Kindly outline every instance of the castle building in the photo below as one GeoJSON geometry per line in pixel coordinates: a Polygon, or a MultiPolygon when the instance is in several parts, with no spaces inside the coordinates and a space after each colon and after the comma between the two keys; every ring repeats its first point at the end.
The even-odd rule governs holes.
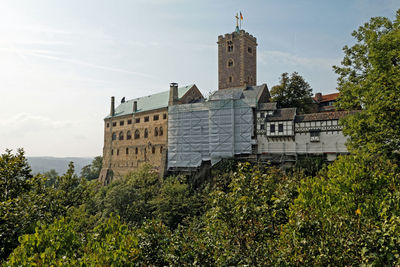
{"type": "Polygon", "coordinates": [[[135,170],[145,163],[149,163],[162,174],[165,173],[167,149],[168,115],[168,105],[191,103],[201,101],[204,99],[201,93],[195,85],[191,85],[180,87],[175,83],[170,83],[170,90],[155,94],[125,101],[124,97],[119,105],[115,109],[115,101],[113,96],[111,99],[111,108],[110,113],[104,120],[104,131],[103,164],[99,178],[100,182],[107,184],[114,178],[121,177],[135,170]]]}
{"type": "Polygon", "coordinates": [[[183,172],[200,169],[203,164],[212,165],[225,158],[238,157],[253,161],[264,161],[284,163],[294,163],[299,155],[322,155],[329,161],[334,160],[337,155],[348,153],[345,144],[346,140],[338,120],[352,112],[335,111],[334,103],[338,94],[324,95],[316,94],[313,104],[318,106],[318,113],[298,115],[296,108],[279,108],[277,103],[270,102],[270,93],[266,84],[257,85],[256,65],[257,39],[237,26],[235,31],[218,37],[218,89],[206,101],[195,84],[178,88],[177,84],[171,82],[169,91],[125,101],[124,97],[116,109],[113,96],[110,114],[105,118],[104,135],[103,164],[99,179],[105,184],[134,170],[146,162],[152,164],[162,176],[167,172],[183,172]]]}

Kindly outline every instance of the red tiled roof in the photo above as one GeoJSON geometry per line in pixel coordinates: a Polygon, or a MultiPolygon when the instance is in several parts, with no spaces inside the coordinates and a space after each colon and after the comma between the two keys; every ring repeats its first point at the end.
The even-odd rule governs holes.
{"type": "Polygon", "coordinates": [[[333,94],[321,95],[321,99],[319,101],[315,95],[313,98],[315,101],[320,103],[323,102],[333,101],[337,99],[339,95],[339,93],[331,93],[333,94]]]}
{"type": "Polygon", "coordinates": [[[334,111],[328,112],[314,113],[299,115],[296,116],[296,122],[309,121],[314,121],[333,120],[337,120],[351,114],[353,114],[357,112],[359,112],[355,110],[353,111],[334,111]]]}

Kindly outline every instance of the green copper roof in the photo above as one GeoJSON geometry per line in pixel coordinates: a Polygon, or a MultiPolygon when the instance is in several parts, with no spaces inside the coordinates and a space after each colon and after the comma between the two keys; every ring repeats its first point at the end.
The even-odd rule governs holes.
{"type": "MultiPolygon", "coordinates": [[[[133,114],[133,105],[134,101],[137,101],[137,112],[142,112],[168,107],[169,95],[169,91],[162,92],[151,95],[128,100],[116,107],[114,117],[122,116],[126,115],[133,114]]],[[[180,98],[186,94],[194,85],[189,85],[182,87],[178,87],[178,97],[180,98]]],[[[109,114],[106,118],[112,118],[109,114]]]]}

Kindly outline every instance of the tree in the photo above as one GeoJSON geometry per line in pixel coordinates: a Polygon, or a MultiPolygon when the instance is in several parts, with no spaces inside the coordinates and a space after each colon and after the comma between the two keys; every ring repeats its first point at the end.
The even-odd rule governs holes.
{"type": "Polygon", "coordinates": [[[49,186],[53,186],[56,182],[57,179],[59,175],[55,169],[50,169],[50,170],[44,173],[43,175],[46,177],[47,177],[46,185],[49,186]]]}
{"type": "Polygon", "coordinates": [[[312,89],[309,84],[305,81],[303,77],[296,72],[293,72],[289,77],[289,73],[283,73],[280,80],[280,84],[272,87],[271,92],[272,101],[276,101],[281,108],[285,108],[296,107],[299,112],[308,112],[314,109],[312,98],[312,89]]]}
{"type": "Polygon", "coordinates": [[[395,266],[400,264],[400,177],[397,165],[382,156],[371,155],[365,153],[342,156],[318,176],[304,179],[299,187],[299,194],[290,208],[289,215],[289,222],[283,227],[280,244],[276,250],[276,258],[282,260],[284,265],[294,266],[298,265],[313,266],[357,266],[361,265],[384,266],[395,266]]]}
{"type": "Polygon", "coordinates": [[[343,49],[345,54],[340,66],[334,66],[335,72],[339,75],[338,82],[338,88],[341,93],[337,104],[340,109],[350,110],[361,109],[358,113],[348,116],[342,120],[345,134],[351,137],[348,148],[352,151],[360,149],[375,154],[384,154],[390,157],[399,159],[400,143],[400,30],[400,10],[399,8],[395,21],[382,17],[375,17],[352,33],[356,40],[356,44],[351,47],[345,46],[343,49]]]}
{"type": "Polygon", "coordinates": [[[94,158],[91,164],[84,166],[81,170],[81,177],[83,177],[88,180],[93,180],[98,178],[102,167],[102,160],[103,160],[102,156],[98,156],[94,158]]]}
{"type": "Polygon", "coordinates": [[[30,180],[33,176],[31,173],[31,169],[24,155],[23,149],[18,149],[16,154],[13,155],[11,150],[6,150],[6,153],[0,155],[0,201],[5,201],[9,199],[12,199],[30,190],[30,180]]]}

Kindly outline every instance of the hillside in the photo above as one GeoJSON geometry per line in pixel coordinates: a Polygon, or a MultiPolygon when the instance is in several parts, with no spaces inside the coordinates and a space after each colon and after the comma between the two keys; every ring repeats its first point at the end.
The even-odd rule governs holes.
{"type": "Polygon", "coordinates": [[[39,173],[43,173],[48,171],[52,169],[56,170],[58,174],[62,174],[67,171],[69,162],[73,161],[75,168],[75,173],[79,174],[82,168],[92,162],[93,158],[75,157],[66,157],[62,158],[54,157],[27,157],[28,162],[31,167],[34,174],[39,173]]]}

